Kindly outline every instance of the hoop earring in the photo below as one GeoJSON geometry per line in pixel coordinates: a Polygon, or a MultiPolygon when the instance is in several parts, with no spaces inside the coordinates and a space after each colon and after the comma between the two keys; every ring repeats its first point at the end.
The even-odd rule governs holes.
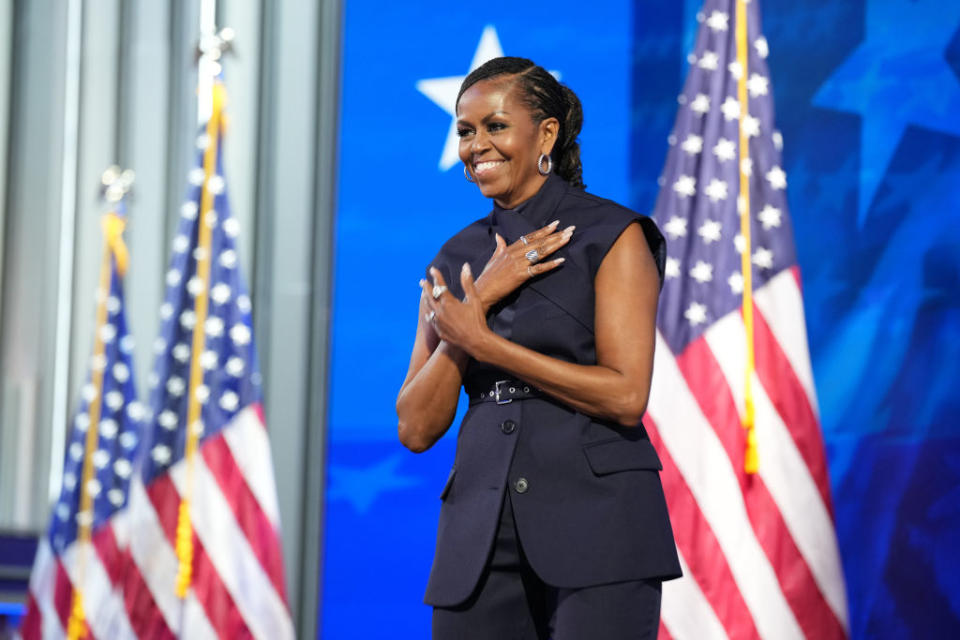
{"type": "Polygon", "coordinates": [[[541,153],[538,159],[537,166],[538,173],[543,176],[549,175],[552,170],[553,166],[553,161],[551,156],[546,154],[541,153]],[[547,165],[545,171],[543,168],[543,162],[546,157],[547,165]]]}
{"type": "Polygon", "coordinates": [[[465,179],[469,182],[474,183],[476,182],[471,175],[466,165],[464,163],[463,167],[463,170],[465,179]]]}

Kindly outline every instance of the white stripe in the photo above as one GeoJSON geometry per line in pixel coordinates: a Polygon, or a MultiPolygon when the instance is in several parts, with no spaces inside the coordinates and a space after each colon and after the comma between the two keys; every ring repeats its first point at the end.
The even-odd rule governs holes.
{"type": "Polygon", "coordinates": [[[774,277],[754,293],[754,300],[785,355],[804,390],[814,414],[819,418],[819,410],[809,354],[802,295],[792,269],[786,269],[774,277]]]}
{"type": "Polygon", "coordinates": [[[48,539],[44,535],[39,542],[29,583],[29,587],[40,613],[41,621],[41,637],[45,639],[61,638],[65,636],[65,630],[62,625],[54,604],[54,598],[57,568],[55,558],[49,545],[48,539]]]}
{"type": "Polygon", "coordinates": [[[236,415],[229,425],[223,429],[224,438],[236,463],[242,472],[248,486],[267,517],[271,522],[278,533],[280,529],[279,510],[268,434],[256,411],[249,406],[236,415]]]}
{"type": "Polygon", "coordinates": [[[663,583],[661,612],[664,624],[672,637],[678,640],[725,640],[728,636],[725,629],[693,577],[691,571],[678,549],[678,551],[683,577],[663,583]]]}
{"type": "MultiPolygon", "coordinates": [[[[217,635],[204,615],[197,616],[194,611],[199,605],[190,598],[195,599],[191,590],[185,604],[176,596],[175,590],[178,562],[174,550],[165,537],[156,513],[139,476],[135,475],[130,486],[129,524],[131,533],[130,540],[130,550],[142,578],[171,631],[176,635],[180,626],[182,612],[185,623],[189,620],[189,626],[184,625],[190,639],[219,640],[217,635]]],[[[182,460],[176,466],[183,466],[182,460]]]]}
{"type": "Polygon", "coordinates": [[[804,636],[781,590],[774,571],[756,538],[747,514],[739,483],[726,452],[712,427],[699,408],[674,360],[669,347],[658,330],[653,377],[648,411],[658,426],[658,431],[715,536],[729,565],[732,574],[762,638],[793,639],[802,640],[804,636]]]}
{"type": "MultiPolygon", "coordinates": [[[[788,429],[774,407],[758,377],[752,375],[758,453],[760,462],[759,474],[777,506],[791,535],[827,602],[846,629],[847,625],[847,605],[835,531],[831,518],[817,486],[788,429]]],[[[742,411],[744,391],[744,355],[746,351],[746,333],[740,314],[737,310],[715,323],[705,334],[706,341],[714,354],[737,403],[738,411],[742,411]]]]}
{"type": "MultiPolygon", "coordinates": [[[[229,592],[249,629],[256,638],[282,639],[294,637],[292,620],[286,607],[250,546],[246,537],[237,523],[231,508],[222,493],[215,479],[206,466],[201,454],[195,457],[191,512],[193,526],[222,582],[229,592]]],[[[185,477],[184,468],[178,464],[173,470],[172,477],[182,495],[185,477]]]]}
{"type": "Polygon", "coordinates": [[[77,541],[67,546],[62,556],[62,562],[74,585],[79,585],[81,593],[85,621],[95,637],[123,640],[136,638],[128,620],[121,595],[113,586],[92,543],[81,543],[77,541]]]}

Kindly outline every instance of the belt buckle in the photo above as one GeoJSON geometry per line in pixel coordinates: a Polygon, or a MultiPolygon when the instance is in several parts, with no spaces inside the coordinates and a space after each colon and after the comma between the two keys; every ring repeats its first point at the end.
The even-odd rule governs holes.
{"type": "Polygon", "coordinates": [[[509,384],[510,380],[499,380],[494,383],[494,392],[496,403],[499,405],[511,403],[513,401],[512,397],[501,401],[500,395],[501,391],[501,385],[509,384]]]}

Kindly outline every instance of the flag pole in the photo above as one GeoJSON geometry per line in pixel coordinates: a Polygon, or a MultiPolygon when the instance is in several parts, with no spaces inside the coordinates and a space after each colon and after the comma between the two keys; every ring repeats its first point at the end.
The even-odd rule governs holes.
{"type": "MultiPolygon", "coordinates": [[[[201,6],[201,35],[198,50],[198,118],[206,123],[203,154],[203,181],[201,188],[197,235],[197,246],[195,254],[197,286],[194,301],[195,324],[193,328],[187,405],[186,438],[184,456],[185,470],[177,521],[175,547],[178,565],[174,594],[184,602],[192,582],[192,569],[194,553],[193,540],[194,533],[190,513],[193,496],[196,454],[203,429],[202,418],[202,404],[198,393],[203,384],[204,374],[200,359],[205,349],[205,329],[208,312],[211,263],[212,232],[217,219],[214,207],[215,193],[210,189],[211,179],[216,173],[225,94],[222,83],[217,78],[221,71],[220,58],[230,47],[233,37],[232,29],[215,30],[215,0],[204,0],[201,6]]],[[[181,634],[183,630],[183,608],[181,607],[181,634]]]]}
{"type": "Polygon", "coordinates": [[[738,78],[738,100],[741,106],[739,116],[739,193],[738,204],[743,245],[741,253],[741,266],[743,279],[742,312],[746,336],[746,354],[743,425],[746,432],[746,446],[744,462],[744,469],[747,474],[757,474],[759,465],[755,424],[755,412],[752,383],[755,366],[751,256],[750,191],[750,165],[749,138],[745,126],[746,119],[749,115],[749,106],[747,88],[748,65],[747,0],[736,0],[736,15],[735,36],[740,74],[738,78]]]}
{"type": "Polygon", "coordinates": [[[119,213],[120,203],[133,184],[133,171],[121,171],[117,166],[112,166],[104,172],[102,179],[103,191],[111,209],[101,218],[104,240],[99,281],[96,297],[97,304],[91,372],[91,384],[94,391],[88,405],[89,423],[85,437],[84,458],[79,486],[80,503],[77,515],[77,566],[71,588],[71,605],[67,628],[68,640],[76,640],[87,637],[82,585],[84,581],[87,555],[92,537],[93,513],[93,494],[91,490],[91,482],[94,478],[93,458],[98,446],[99,427],[102,405],[104,372],[106,359],[103,329],[107,321],[108,300],[111,288],[112,261],[116,263],[117,272],[121,277],[125,274],[128,264],[128,252],[122,237],[126,221],[119,213]]]}

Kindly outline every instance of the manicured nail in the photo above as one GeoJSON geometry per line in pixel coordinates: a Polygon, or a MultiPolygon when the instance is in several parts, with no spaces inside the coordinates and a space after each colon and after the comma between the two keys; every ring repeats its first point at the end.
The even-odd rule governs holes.
{"type": "Polygon", "coordinates": [[[575,229],[575,225],[571,225],[564,229],[563,232],[565,234],[572,234],[575,229]]]}
{"type": "Polygon", "coordinates": [[[465,262],[462,267],[462,272],[469,276],[473,274],[472,273],[469,263],[465,262]]]}
{"type": "Polygon", "coordinates": [[[558,264],[565,262],[565,258],[563,257],[562,257],[555,259],[555,261],[558,264]]]}
{"type": "Polygon", "coordinates": [[[424,279],[420,279],[419,281],[419,285],[421,288],[426,285],[427,281],[424,279]]]}
{"type": "Polygon", "coordinates": [[[548,225],[549,227],[554,228],[559,224],[559,219],[558,219],[556,220],[555,220],[548,225]]]}

